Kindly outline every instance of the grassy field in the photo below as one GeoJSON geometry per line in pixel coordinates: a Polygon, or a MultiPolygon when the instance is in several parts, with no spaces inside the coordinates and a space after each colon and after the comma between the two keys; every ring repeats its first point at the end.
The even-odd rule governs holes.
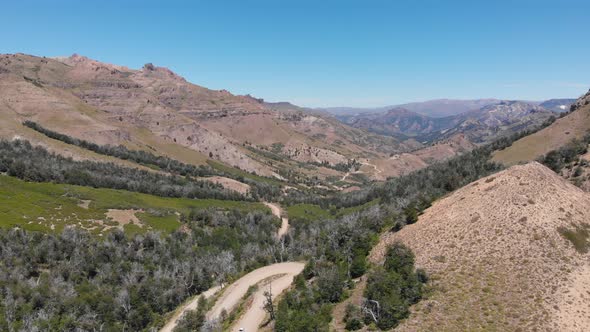
{"type": "Polygon", "coordinates": [[[289,219],[293,220],[312,221],[324,219],[329,219],[338,217],[359,211],[379,203],[378,199],[365,203],[365,204],[353,207],[334,210],[332,211],[321,208],[319,205],[307,204],[298,204],[287,207],[286,209],[289,219]]]}
{"type": "Polygon", "coordinates": [[[116,227],[122,227],[127,234],[142,233],[151,230],[166,232],[172,232],[180,226],[179,214],[187,213],[193,208],[202,209],[209,208],[255,210],[269,210],[264,205],[257,203],[215,200],[210,199],[200,200],[181,198],[165,198],[144,194],[120,190],[104,189],[49,183],[31,183],[4,175],[0,175],[0,227],[21,227],[25,229],[48,232],[59,232],[69,225],[75,225],[87,229],[93,233],[100,234],[116,227]],[[127,210],[139,220],[139,224],[134,223],[122,224],[108,218],[106,214],[110,209],[121,210],[127,210]]]}

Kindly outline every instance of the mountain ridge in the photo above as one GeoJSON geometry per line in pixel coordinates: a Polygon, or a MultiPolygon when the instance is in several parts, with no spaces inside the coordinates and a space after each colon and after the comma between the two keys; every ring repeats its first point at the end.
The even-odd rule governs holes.
{"type": "MultiPolygon", "coordinates": [[[[225,90],[212,90],[189,82],[169,69],[148,63],[138,70],[104,63],[77,54],[64,58],[53,59],[21,54],[0,55],[0,84],[3,88],[0,94],[0,116],[11,124],[0,131],[0,136],[10,138],[18,134],[30,140],[34,136],[18,123],[30,119],[49,129],[99,144],[124,145],[131,148],[160,153],[188,163],[204,164],[209,158],[260,175],[283,178],[289,174],[278,174],[287,169],[298,170],[298,176],[307,176],[298,163],[325,163],[336,165],[361,156],[376,156],[415,149],[420,145],[373,134],[349,127],[321,114],[307,114],[303,109],[288,105],[280,112],[273,109],[262,100],[249,96],[236,96],[225,90]],[[267,152],[279,147],[272,156],[267,152]]],[[[56,151],[63,152],[63,146],[46,141],[56,151]]],[[[325,177],[331,172],[320,168],[318,174],[325,177]]],[[[37,136],[35,141],[44,140],[37,136]]]]}

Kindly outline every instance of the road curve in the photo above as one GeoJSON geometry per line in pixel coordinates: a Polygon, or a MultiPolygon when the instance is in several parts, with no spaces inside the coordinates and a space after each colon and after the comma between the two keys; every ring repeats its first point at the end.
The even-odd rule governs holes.
{"type": "MultiPolygon", "coordinates": [[[[292,284],[295,275],[291,274],[287,274],[269,282],[259,285],[259,289],[254,294],[252,304],[240,319],[235,323],[231,329],[231,331],[239,332],[239,328],[243,328],[245,332],[250,332],[257,331],[260,325],[263,323],[266,316],[266,312],[263,308],[265,300],[264,292],[270,289],[271,291],[273,300],[284,291],[292,284]]],[[[303,270],[302,266],[299,272],[303,270]]]]}
{"type": "MultiPolygon", "coordinates": [[[[305,264],[300,262],[285,262],[266,266],[255,270],[247,274],[230,285],[226,288],[218,299],[213,307],[207,314],[207,319],[213,319],[218,318],[224,309],[229,313],[234,309],[244,295],[246,294],[249,287],[257,284],[265,279],[269,278],[276,275],[286,275],[279,279],[290,278],[290,283],[294,277],[303,270],[305,264]]],[[[250,320],[258,317],[250,316],[253,308],[252,306],[243,316],[243,319],[250,320]]]]}
{"type": "Polygon", "coordinates": [[[281,213],[282,211],[280,207],[276,204],[274,203],[264,202],[264,206],[265,205],[271,209],[272,213],[280,219],[281,219],[282,223],[280,228],[277,234],[277,237],[280,238],[286,234],[289,228],[289,223],[288,218],[284,217],[282,217],[281,213]]]}
{"type": "Polygon", "coordinates": [[[197,309],[198,305],[198,300],[202,295],[207,299],[216,294],[221,288],[220,286],[215,286],[200,294],[196,296],[187,303],[174,314],[172,318],[168,320],[164,327],[160,329],[160,332],[172,332],[177,325],[179,319],[185,312],[197,309]]]}
{"type": "MultiPolygon", "coordinates": [[[[214,319],[219,317],[224,308],[228,313],[236,306],[247,291],[249,287],[255,285],[268,278],[279,275],[283,275],[272,282],[272,291],[274,296],[278,295],[287,288],[292,282],[294,277],[302,271],[304,267],[304,263],[296,262],[286,262],[266,266],[253,271],[247,274],[226,288],[211,310],[207,314],[207,319],[214,319]]],[[[265,315],[262,305],[264,301],[264,292],[267,288],[262,285],[262,288],[254,294],[254,303],[242,317],[238,323],[248,327],[245,331],[255,331],[263,320],[265,315]]],[[[202,295],[208,298],[216,294],[222,288],[219,286],[215,286],[195,297],[180,309],[174,315],[159,332],[172,332],[177,325],[179,319],[185,312],[196,309],[198,304],[198,298],[202,295]]],[[[271,209],[272,213],[282,221],[281,227],[276,235],[279,239],[286,234],[289,228],[288,218],[281,217],[281,208],[275,203],[264,202],[265,205],[271,209]]]]}

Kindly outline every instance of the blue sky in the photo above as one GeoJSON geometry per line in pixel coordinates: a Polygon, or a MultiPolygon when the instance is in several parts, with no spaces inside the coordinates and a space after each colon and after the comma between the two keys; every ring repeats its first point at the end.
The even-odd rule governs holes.
{"type": "Polygon", "coordinates": [[[345,1],[247,1],[34,1],[4,1],[0,15],[0,52],[55,56],[77,53],[102,61],[138,68],[148,62],[168,67],[194,83],[215,89],[227,89],[236,94],[250,94],[272,101],[287,101],[306,106],[376,106],[440,98],[497,98],[538,100],[557,97],[577,97],[590,88],[590,53],[589,32],[590,0],[437,1],[345,1]]]}

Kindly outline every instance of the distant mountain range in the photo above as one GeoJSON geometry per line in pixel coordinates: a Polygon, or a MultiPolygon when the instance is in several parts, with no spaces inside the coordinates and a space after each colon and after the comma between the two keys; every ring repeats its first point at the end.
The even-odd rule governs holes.
{"type": "Polygon", "coordinates": [[[321,108],[323,109],[320,109],[336,116],[355,115],[367,113],[381,113],[386,112],[392,109],[401,108],[420,114],[432,117],[444,117],[454,115],[481,108],[482,107],[500,102],[498,99],[484,99],[466,100],[444,99],[438,99],[434,100],[396,105],[373,108],[338,107],[321,108]]]}
{"type": "Polygon", "coordinates": [[[483,99],[461,103],[457,101],[449,101],[443,104],[441,101],[407,104],[411,109],[400,106],[382,112],[364,113],[353,115],[335,115],[339,120],[353,127],[367,130],[378,134],[391,136],[406,139],[412,137],[421,142],[430,142],[451,137],[456,134],[464,134],[473,142],[480,143],[489,141],[501,135],[511,133],[539,125],[551,117],[557,115],[557,110],[562,112],[568,109],[575,100],[571,99],[553,99],[542,103],[518,101],[504,101],[489,99],[483,99]],[[439,114],[452,113],[452,107],[457,107],[456,114],[443,117],[427,116],[424,112],[439,114]],[[476,109],[468,108],[484,105],[476,109]],[[436,109],[438,104],[441,109],[436,109]]]}
{"type": "MultiPolygon", "coordinates": [[[[344,107],[336,107],[320,108],[316,109],[338,116],[347,116],[371,113],[384,113],[394,109],[402,108],[426,116],[437,118],[450,116],[480,109],[486,106],[502,102],[501,99],[488,98],[488,99],[461,100],[455,99],[440,99],[418,102],[372,108],[344,107]]],[[[525,101],[525,102],[539,105],[549,110],[556,112],[563,112],[568,110],[570,105],[576,101],[576,99],[551,99],[546,101],[525,101]]]]}
{"type": "Polygon", "coordinates": [[[576,102],[576,99],[550,99],[539,104],[539,106],[558,113],[569,111],[571,105],[576,102]]]}

